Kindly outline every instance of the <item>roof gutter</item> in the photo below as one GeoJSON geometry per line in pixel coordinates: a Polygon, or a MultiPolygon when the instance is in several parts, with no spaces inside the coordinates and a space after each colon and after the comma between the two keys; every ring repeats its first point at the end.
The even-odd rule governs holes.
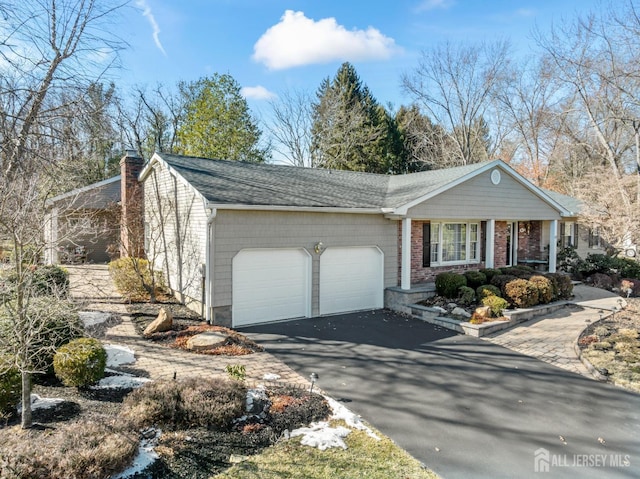
{"type": "Polygon", "coordinates": [[[207,203],[207,207],[223,210],[258,211],[279,211],[302,212],[333,213],[371,214],[385,214],[389,209],[385,208],[332,207],[328,207],[324,206],[318,207],[307,206],[303,207],[274,205],[259,205],[239,204],[207,203]]]}

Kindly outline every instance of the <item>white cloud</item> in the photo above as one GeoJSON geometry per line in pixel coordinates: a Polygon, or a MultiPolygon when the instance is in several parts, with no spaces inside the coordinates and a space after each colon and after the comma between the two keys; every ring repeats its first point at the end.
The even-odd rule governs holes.
{"type": "Polygon", "coordinates": [[[395,52],[399,50],[393,39],[384,35],[377,29],[369,27],[365,30],[348,30],[343,26],[338,24],[335,18],[327,18],[316,21],[305,17],[304,13],[286,10],[280,22],[268,29],[254,45],[253,59],[266,65],[269,69],[276,70],[311,64],[326,63],[339,60],[345,61],[374,60],[387,59],[395,52]]]}
{"type": "Polygon", "coordinates": [[[153,32],[153,39],[156,46],[166,57],[166,53],[162,44],[159,37],[160,32],[160,28],[146,0],[136,0],[136,5],[142,9],[142,15],[146,17],[152,28],[153,32]]]}
{"type": "Polygon", "coordinates": [[[416,8],[417,11],[427,11],[437,9],[447,9],[454,5],[454,0],[422,0],[416,8]]]}
{"type": "Polygon", "coordinates": [[[249,86],[241,88],[241,93],[245,98],[249,99],[264,100],[269,100],[277,97],[277,95],[264,87],[260,85],[256,86],[249,86]]]}

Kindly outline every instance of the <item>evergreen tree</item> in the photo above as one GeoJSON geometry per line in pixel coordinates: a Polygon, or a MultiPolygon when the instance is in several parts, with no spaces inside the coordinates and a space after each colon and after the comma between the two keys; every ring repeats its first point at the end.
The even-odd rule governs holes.
{"type": "Polygon", "coordinates": [[[179,90],[184,99],[184,113],[177,129],[178,144],[176,149],[178,153],[209,158],[261,162],[268,158],[268,150],[260,147],[261,131],[251,114],[245,98],[241,95],[238,83],[228,74],[215,74],[211,77],[203,78],[194,82],[179,84],[179,90]]]}
{"type": "Polygon", "coordinates": [[[396,172],[402,149],[394,119],[388,113],[376,100],[367,87],[363,85],[354,67],[348,63],[343,63],[332,80],[324,79],[317,92],[317,102],[312,105],[312,116],[311,145],[312,163],[320,167],[379,173],[391,173],[396,172]]]}

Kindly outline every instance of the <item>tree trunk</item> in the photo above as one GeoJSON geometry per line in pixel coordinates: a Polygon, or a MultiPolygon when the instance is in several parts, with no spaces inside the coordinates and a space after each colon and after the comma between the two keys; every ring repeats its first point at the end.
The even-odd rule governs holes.
{"type": "Polygon", "coordinates": [[[24,371],[21,373],[22,383],[22,401],[21,424],[22,429],[26,429],[31,428],[32,424],[31,394],[32,385],[31,382],[31,377],[30,373],[24,371]]]}

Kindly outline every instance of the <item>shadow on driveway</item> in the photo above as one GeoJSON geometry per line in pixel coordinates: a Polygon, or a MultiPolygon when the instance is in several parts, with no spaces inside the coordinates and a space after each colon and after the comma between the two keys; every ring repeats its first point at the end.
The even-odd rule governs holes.
{"type": "Polygon", "coordinates": [[[303,376],[316,372],[320,378],[317,384],[333,397],[344,402],[421,461],[445,478],[520,478],[541,476],[534,469],[534,451],[543,448],[549,451],[550,477],[627,478],[640,477],[640,395],[587,379],[480,339],[463,336],[427,323],[380,310],[254,326],[241,330],[303,376]],[[599,461],[600,467],[583,467],[585,460],[589,465],[599,461]]]}

